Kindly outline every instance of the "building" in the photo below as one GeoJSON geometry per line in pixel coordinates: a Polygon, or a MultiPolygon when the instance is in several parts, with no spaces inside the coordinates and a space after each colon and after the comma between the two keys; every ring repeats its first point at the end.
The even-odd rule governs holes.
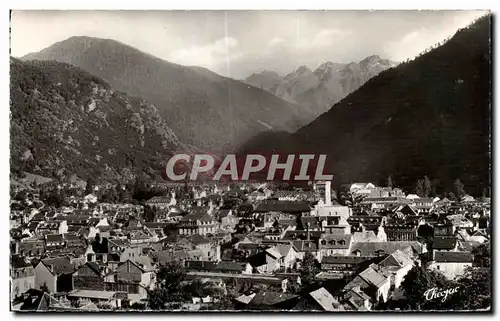
{"type": "Polygon", "coordinates": [[[31,263],[24,258],[17,255],[13,255],[10,262],[11,264],[10,274],[11,286],[11,300],[15,299],[30,289],[35,289],[35,276],[34,269],[31,263]]]}
{"type": "Polygon", "coordinates": [[[331,182],[329,181],[315,181],[313,185],[314,192],[317,193],[322,204],[326,206],[331,206],[332,204],[331,189],[331,182]]]}
{"type": "Polygon", "coordinates": [[[449,279],[453,279],[457,277],[461,276],[465,273],[466,269],[472,267],[473,261],[473,257],[471,253],[467,252],[457,252],[439,251],[434,252],[434,260],[430,264],[428,268],[432,270],[436,270],[440,272],[449,279]]]}
{"type": "Polygon", "coordinates": [[[36,265],[34,272],[35,272],[35,289],[45,289],[50,293],[55,293],[63,291],[68,293],[71,289],[72,285],[72,273],[74,272],[74,268],[68,257],[57,257],[59,258],[43,259],[36,265]]]}
{"type": "Polygon", "coordinates": [[[357,288],[366,294],[373,302],[377,302],[381,301],[385,302],[387,301],[391,284],[390,279],[382,274],[383,273],[378,272],[375,265],[371,265],[371,266],[364,270],[345,286],[342,290],[347,294],[351,289],[357,288]]]}
{"type": "Polygon", "coordinates": [[[215,219],[215,218],[202,209],[198,208],[189,214],[185,216],[179,221],[178,226],[178,230],[180,235],[191,235],[196,234],[205,235],[210,233],[213,234],[217,231],[219,224],[215,219]]]}

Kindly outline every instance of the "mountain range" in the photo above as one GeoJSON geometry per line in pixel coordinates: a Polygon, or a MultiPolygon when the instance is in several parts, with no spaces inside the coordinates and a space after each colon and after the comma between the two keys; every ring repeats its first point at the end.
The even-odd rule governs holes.
{"type": "Polygon", "coordinates": [[[275,130],[294,131],[314,119],[314,114],[295,104],[287,102],[266,91],[233,79],[224,77],[202,67],[187,67],[168,62],[116,41],[112,40],[87,37],[73,37],[54,44],[38,52],[25,55],[21,60],[54,60],[74,65],[106,81],[112,88],[149,101],[158,107],[158,111],[182,142],[213,152],[232,150],[248,139],[264,131],[275,130]]]}
{"type": "Polygon", "coordinates": [[[10,76],[11,115],[10,128],[11,147],[10,156],[12,173],[24,171],[50,177],[69,177],[75,174],[80,178],[99,177],[108,180],[133,180],[137,174],[146,173],[160,177],[161,167],[169,155],[186,148],[166,123],[155,106],[147,101],[114,90],[107,82],[76,67],[63,63],[52,61],[26,61],[10,58],[10,76]]]}
{"type": "Polygon", "coordinates": [[[367,81],[381,72],[397,65],[397,63],[389,60],[380,58],[378,55],[373,55],[364,59],[358,63],[353,62],[348,64],[334,63],[329,61],[322,64],[315,70],[313,71],[306,66],[301,66],[297,69],[284,77],[280,77],[277,73],[265,70],[260,73],[254,73],[244,80],[248,84],[264,89],[289,102],[298,104],[308,109],[312,112],[318,115],[328,110],[331,106],[359,88],[367,81]]]}
{"type": "MultiPolygon", "coordinates": [[[[309,124],[294,133],[266,133],[254,138],[242,147],[241,152],[323,153],[328,154],[329,168],[334,175],[334,185],[356,181],[371,181],[384,184],[389,175],[399,187],[413,189],[414,182],[426,175],[432,180],[438,192],[445,192],[457,177],[464,183],[467,191],[478,194],[490,186],[491,84],[491,16],[485,16],[466,28],[460,30],[444,44],[394,68],[381,72],[309,124]]],[[[299,72],[309,74],[306,69],[299,72]]]]}

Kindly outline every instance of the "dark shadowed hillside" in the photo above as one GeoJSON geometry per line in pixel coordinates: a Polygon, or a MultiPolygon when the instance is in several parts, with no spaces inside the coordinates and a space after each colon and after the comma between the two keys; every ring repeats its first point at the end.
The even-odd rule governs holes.
{"type": "Polygon", "coordinates": [[[73,37],[55,44],[39,52],[27,55],[22,59],[55,60],[70,63],[104,79],[117,89],[148,100],[156,105],[160,113],[183,142],[213,151],[217,151],[234,147],[260,132],[271,130],[279,130],[294,131],[313,119],[313,115],[296,105],[288,103],[266,91],[229,78],[223,77],[203,68],[182,66],[165,61],[113,40],[84,37],[73,37]]]}
{"type": "Polygon", "coordinates": [[[99,176],[109,179],[131,179],[135,173],[160,174],[160,164],[181,146],[176,136],[159,114],[155,106],[143,100],[130,97],[124,93],[113,91],[106,82],[76,67],[53,61],[34,61],[24,62],[11,58],[10,66],[11,83],[10,87],[11,99],[11,165],[13,171],[25,171],[47,176],[67,176],[76,174],[80,177],[99,176]]]}
{"type": "Polygon", "coordinates": [[[454,178],[460,178],[465,184],[467,191],[479,193],[483,187],[489,187],[491,97],[490,17],[484,17],[469,27],[461,30],[445,44],[413,60],[381,73],[308,125],[286,139],[281,134],[274,140],[268,135],[262,140],[253,139],[243,150],[272,149],[291,152],[308,151],[328,154],[337,183],[353,181],[368,181],[381,182],[389,175],[393,177],[396,184],[402,187],[411,187],[418,178],[428,175],[442,189],[448,187],[454,178]]]}

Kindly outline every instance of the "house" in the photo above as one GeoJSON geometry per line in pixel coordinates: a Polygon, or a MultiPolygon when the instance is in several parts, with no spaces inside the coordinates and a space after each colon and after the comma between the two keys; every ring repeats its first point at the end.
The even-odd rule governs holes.
{"type": "Polygon", "coordinates": [[[67,221],[44,221],[39,223],[36,229],[36,231],[39,235],[52,234],[63,234],[68,232],[68,226],[67,221]]]}
{"type": "Polygon", "coordinates": [[[458,240],[456,236],[435,236],[433,239],[433,245],[432,243],[433,251],[433,252],[440,251],[458,251],[458,240]]]}
{"type": "Polygon", "coordinates": [[[73,289],[78,290],[88,290],[103,291],[105,290],[104,277],[107,272],[107,270],[105,266],[96,262],[87,262],[78,268],[73,274],[73,289]]]}
{"type": "Polygon", "coordinates": [[[381,261],[378,265],[384,275],[391,277],[391,285],[397,289],[400,285],[406,275],[411,269],[414,265],[413,260],[400,250],[396,250],[395,252],[391,253],[388,257],[381,261]]]}
{"type": "Polygon", "coordinates": [[[325,205],[321,206],[317,205],[314,208],[314,209],[312,214],[318,216],[339,216],[343,218],[344,219],[346,219],[352,215],[352,210],[350,207],[341,205],[331,205],[327,206],[325,205]]]}
{"type": "Polygon", "coordinates": [[[386,219],[385,217],[378,215],[355,215],[348,218],[347,221],[351,227],[351,232],[363,231],[370,230],[378,232],[380,226],[383,226],[384,222],[386,219]]]}
{"type": "Polygon", "coordinates": [[[248,263],[241,262],[223,261],[216,262],[212,261],[185,261],[185,268],[191,271],[206,272],[222,273],[233,274],[252,274],[252,266],[248,263]]]}
{"type": "Polygon", "coordinates": [[[257,204],[256,208],[255,208],[254,212],[259,213],[274,212],[278,212],[292,214],[300,214],[311,213],[311,208],[306,201],[290,201],[268,200],[263,200],[257,204]]]}
{"type": "Polygon", "coordinates": [[[232,261],[221,261],[216,264],[214,271],[222,273],[239,274],[251,274],[252,272],[252,266],[248,263],[230,262],[232,261]]]}
{"type": "Polygon", "coordinates": [[[11,266],[10,272],[11,288],[11,300],[18,297],[29,290],[35,288],[35,274],[34,269],[31,263],[27,261],[24,257],[17,255],[13,255],[10,262],[11,266]]]}
{"type": "Polygon", "coordinates": [[[302,261],[306,253],[308,253],[312,254],[318,262],[320,258],[319,254],[318,245],[318,241],[316,240],[297,240],[292,242],[298,253],[297,255],[302,261]]]}
{"type": "Polygon", "coordinates": [[[440,221],[433,225],[434,229],[433,233],[435,237],[438,237],[453,236],[455,232],[455,228],[454,227],[449,220],[444,222],[440,221]]]}
{"type": "Polygon", "coordinates": [[[63,240],[65,244],[66,247],[71,248],[80,248],[85,247],[85,243],[83,239],[78,235],[73,233],[67,233],[63,235],[63,240]]]}
{"type": "Polygon", "coordinates": [[[179,240],[176,245],[183,248],[187,251],[189,256],[194,259],[201,260],[211,260],[213,261],[220,260],[221,256],[220,245],[212,242],[203,236],[198,234],[194,234],[186,238],[179,240]]]}
{"type": "Polygon", "coordinates": [[[175,192],[174,194],[173,192],[171,196],[155,196],[148,200],[145,204],[150,207],[158,209],[165,209],[171,206],[175,206],[177,203],[175,196],[175,192]]]}
{"type": "Polygon", "coordinates": [[[81,302],[80,304],[87,305],[91,303],[98,304],[106,304],[114,308],[120,308],[122,305],[122,301],[128,300],[127,293],[114,291],[96,290],[86,290],[76,289],[72,291],[66,296],[71,300],[81,302]]]}
{"type": "Polygon", "coordinates": [[[343,311],[345,310],[342,304],[340,304],[338,300],[334,298],[332,294],[322,287],[309,293],[309,296],[313,299],[314,305],[314,310],[327,311],[333,312],[334,311],[343,311]]]}
{"type": "Polygon", "coordinates": [[[326,256],[322,258],[321,262],[321,271],[329,273],[343,275],[341,276],[354,274],[357,271],[363,266],[367,267],[372,263],[374,263],[375,258],[371,256],[366,257],[364,256],[356,256],[348,255],[350,256],[336,255],[331,256],[326,256]]]}
{"type": "Polygon", "coordinates": [[[360,256],[370,256],[374,257],[388,255],[394,252],[399,249],[407,254],[411,258],[418,256],[418,254],[422,254],[427,252],[426,245],[416,241],[410,241],[406,242],[400,241],[389,241],[387,242],[382,242],[378,243],[374,242],[362,243],[353,243],[351,250],[351,255],[360,256]]]}
{"type": "Polygon", "coordinates": [[[453,231],[455,231],[458,229],[462,229],[473,228],[474,226],[473,222],[467,218],[462,214],[453,214],[455,215],[450,215],[446,216],[446,220],[448,220],[453,227],[453,231]]]}
{"type": "Polygon", "coordinates": [[[168,212],[166,215],[165,219],[172,222],[179,222],[185,215],[189,214],[188,212],[180,210],[178,207],[172,207],[168,212]]]}
{"type": "Polygon", "coordinates": [[[474,231],[470,231],[469,229],[470,236],[469,240],[472,241],[477,242],[482,244],[483,243],[487,242],[489,239],[487,232],[480,230],[474,231]]]}
{"type": "Polygon", "coordinates": [[[289,243],[287,244],[280,244],[276,245],[273,249],[281,255],[280,266],[282,268],[287,269],[292,268],[294,267],[296,262],[299,258],[299,254],[297,249],[295,248],[293,244],[289,243]]]}
{"type": "Polygon", "coordinates": [[[346,310],[351,311],[349,310],[358,311],[367,311],[371,310],[372,306],[371,298],[361,289],[361,286],[355,286],[349,290],[344,294],[343,299],[345,304],[346,310]]]}
{"type": "Polygon", "coordinates": [[[50,295],[43,291],[36,289],[30,289],[23,293],[24,294],[20,298],[16,299],[12,302],[12,311],[28,311],[30,312],[35,311],[44,312],[49,311],[50,301],[50,295]]]}
{"type": "Polygon", "coordinates": [[[373,211],[378,211],[390,209],[398,205],[402,202],[402,198],[400,197],[367,197],[362,200],[360,204],[363,208],[372,210],[373,211]]]}
{"type": "Polygon", "coordinates": [[[46,288],[50,294],[63,291],[67,292],[72,289],[72,275],[74,268],[68,257],[57,257],[59,258],[43,259],[36,265],[34,272],[35,276],[35,288],[38,289],[46,288]]]}
{"type": "Polygon", "coordinates": [[[220,210],[218,214],[218,218],[220,222],[220,226],[223,230],[230,231],[234,231],[235,227],[238,223],[239,219],[234,215],[232,210],[230,209],[228,210],[220,210]]]}
{"type": "Polygon", "coordinates": [[[350,226],[345,218],[341,216],[306,216],[300,218],[300,226],[304,229],[308,228],[311,231],[320,231],[325,232],[331,234],[350,234],[350,226]]]}
{"type": "Polygon", "coordinates": [[[192,209],[191,213],[185,216],[179,221],[178,226],[178,230],[180,235],[191,235],[196,234],[205,235],[210,233],[213,234],[217,231],[219,224],[215,219],[202,208],[197,208],[193,210],[192,209]]]}
{"type": "Polygon", "coordinates": [[[472,267],[473,261],[473,255],[469,252],[459,252],[439,251],[434,252],[434,259],[427,268],[434,270],[440,271],[443,275],[449,279],[453,279],[460,276],[464,274],[467,268],[472,267]]]}
{"type": "Polygon", "coordinates": [[[65,244],[64,240],[62,235],[56,234],[46,234],[45,236],[45,240],[47,249],[54,249],[63,247],[65,244]]]}
{"type": "Polygon", "coordinates": [[[384,227],[384,230],[387,236],[387,241],[417,241],[418,231],[419,224],[414,221],[408,221],[404,220],[392,220],[388,221],[384,227]]]}
{"type": "Polygon", "coordinates": [[[369,183],[352,183],[348,188],[349,192],[356,195],[365,196],[365,197],[371,194],[372,190],[376,188],[375,184],[369,183]]]}
{"type": "Polygon", "coordinates": [[[131,282],[138,283],[149,289],[154,283],[154,273],[148,268],[144,265],[132,260],[128,260],[119,264],[115,271],[115,281],[127,281],[131,282]]]}
{"type": "Polygon", "coordinates": [[[24,256],[29,259],[30,258],[37,258],[41,257],[45,250],[45,240],[42,238],[33,237],[33,238],[24,239],[19,242],[15,242],[15,248],[13,252],[22,256],[24,256]]]}
{"type": "Polygon", "coordinates": [[[434,206],[434,199],[432,198],[416,198],[412,200],[412,201],[417,212],[417,213],[421,214],[426,213],[430,213],[432,210],[434,206]]]}
{"type": "Polygon", "coordinates": [[[352,235],[352,242],[355,243],[361,243],[377,242],[381,242],[385,241],[381,239],[375,234],[375,232],[370,230],[368,231],[354,232],[352,235]]]}
{"type": "Polygon", "coordinates": [[[346,293],[355,288],[359,287],[360,290],[370,297],[373,302],[377,302],[381,300],[386,303],[388,297],[391,283],[389,278],[385,276],[374,268],[374,264],[363,271],[358,275],[343,288],[343,291],[346,293]]]}
{"type": "Polygon", "coordinates": [[[322,234],[322,232],[320,231],[295,230],[294,230],[288,230],[283,237],[283,240],[294,241],[301,240],[305,240],[318,241],[322,234]]]}
{"type": "Polygon", "coordinates": [[[419,215],[418,210],[413,206],[409,204],[406,204],[401,206],[396,210],[399,212],[400,212],[406,216],[415,216],[419,215]]]}
{"type": "Polygon", "coordinates": [[[298,295],[280,292],[269,291],[261,290],[249,301],[248,305],[248,309],[257,310],[289,310],[293,308],[296,304],[300,297],[298,295]]]}
{"type": "Polygon", "coordinates": [[[258,273],[266,274],[274,272],[280,268],[280,260],[282,257],[280,253],[273,249],[269,249],[258,253],[248,258],[248,261],[254,270],[258,273]]]}
{"type": "Polygon", "coordinates": [[[322,257],[334,255],[349,255],[352,243],[352,235],[347,235],[325,234],[319,240],[318,246],[318,250],[319,254],[318,253],[319,260],[317,260],[321,262],[322,257]]]}
{"type": "Polygon", "coordinates": [[[108,255],[109,251],[108,244],[108,238],[101,238],[99,234],[96,234],[94,241],[89,244],[85,253],[85,257],[87,262],[99,262],[106,263],[108,260],[108,255]]]}
{"type": "Polygon", "coordinates": [[[152,234],[147,233],[147,230],[138,230],[138,231],[131,232],[129,236],[129,240],[131,244],[136,245],[148,243],[156,240],[150,235],[152,234]]]}
{"type": "Polygon", "coordinates": [[[154,273],[143,265],[134,261],[128,260],[119,264],[114,273],[110,273],[105,276],[105,291],[113,291],[122,292],[127,294],[126,299],[130,302],[138,302],[147,298],[148,290],[154,288],[155,278],[154,273]]]}

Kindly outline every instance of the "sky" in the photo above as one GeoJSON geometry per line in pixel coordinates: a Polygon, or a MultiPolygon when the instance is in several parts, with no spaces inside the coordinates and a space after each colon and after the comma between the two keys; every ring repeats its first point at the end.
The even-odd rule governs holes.
{"type": "Polygon", "coordinates": [[[48,11],[13,11],[11,18],[11,56],[20,57],[31,52],[35,52],[73,36],[89,36],[116,40],[168,61],[184,65],[193,65],[205,67],[222,75],[238,79],[243,79],[253,73],[269,70],[275,71],[284,76],[304,64],[313,70],[326,61],[342,63],[357,62],[373,54],[399,62],[415,56],[422,51],[454,34],[458,29],[466,26],[487,12],[481,11],[48,11]]]}

